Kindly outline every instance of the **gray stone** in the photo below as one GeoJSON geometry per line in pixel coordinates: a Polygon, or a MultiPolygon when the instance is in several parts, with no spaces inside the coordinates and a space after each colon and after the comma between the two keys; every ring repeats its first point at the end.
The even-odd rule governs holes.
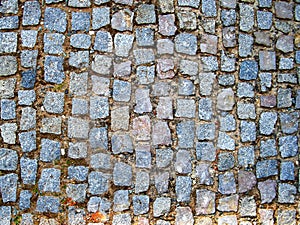
{"type": "Polygon", "coordinates": [[[199,8],[200,2],[200,0],[178,0],[178,5],[181,6],[187,6],[195,8],[199,8]]]}
{"type": "Polygon", "coordinates": [[[136,19],[137,24],[147,24],[156,23],[156,19],[155,6],[151,4],[143,4],[139,5],[136,12],[136,16],[135,21],[136,19]]]}
{"type": "Polygon", "coordinates": [[[126,81],[118,80],[114,80],[113,85],[113,97],[114,101],[116,101],[129,102],[131,97],[131,83],[126,81]]]}
{"type": "Polygon", "coordinates": [[[11,29],[18,29],[19,25],[19,20],[18,16],[7,16],[0,18],[0,30],[11,29]]]}
{"type": "Polygon", "coordinates": [[[46,196],[39,196],[37,202],[36,207],[36,211],[39,212],[43,213],[43,212],[47,213],[48,212],[53,213],[57,213],[59,212],[60,204],[60,199],[58,197],[46,196]]]}
{"type": "Polygon", "coordinates": [[[179,225],[183,224],[188,225],[192,225],[194,224],[194,220],[192,211],[190,207],[177,207],[176,210],[175,225],[179,225]]]}
{"type": "Polygon", "coordinates": [[[277,184],[275,180],[269,180],[271,179],[264,181],[258,183],[258,188],[260,192],[261,202],[262,204],[266,203],[270,203],[275,199],[276,195],[277,184]]]}
{"type": "Polygon", "coordinates": [[[29,130],[36,127],[36,110],[30,107],[27,107],[22,109],[20,125],[20,130],[29,130]]]}
{"type": "Polygon", "coordinates": [[[93,171],[89,173],[88,180],[89,187],[87,191],[93,195],[96,195],[103,194],[108,191],[109,185],[109,179],[110,175],[99,172],[93,171]]]}
{"type": "Polygon", "coordinates": [[[143,48],[145,49],[137,49],[133,51],[134,59],[135,57],[135,62],[137,65],[148,64],[153,63],[155,61],[155,57],[154,52],[152,49],[147,49],[143,48]]]}
{"type": "Polygon", "coordinates": [[[90,148],[95,149],[99,148],[105,150],[109,149],[108,148],[108,142],[107,127],[101,127],[97,128],[93,128],[90,130],[89,137],[90,148]]]}
{"type": "Polygon", "coordinates": [[[85,224],[86,219],[86,215],[84,209],[77,208],[77,207],[75,208],[74,206],[70,206],[68,209],[68,224],[85,224]]]}
{"type": "Polygon", "coordinates": [[[86,190],[88,185],[86,184],[67,184],[66,191],[66,195],[67,193],[68,198],[72,199],[72,201],[80,203],[84,202],[86,199],[86,190]]]}
{"type": "Polygon", "coordinates": [[[111,111],[111,128],[113,131],[120,130],[128,130],[129,124],[129,118],[130,120],[129,113],[129,106],[125,106],[123,107],[116,108],[112,110],[111,111]]]}
{"type": "Polygon", "coordinates": [[[297,155],[298,151],[298,140],[297,136],[292,136],[291,135],[287,136],[279,137],[279,149],[281,156],[281,157],[285,158],[289,157],[293,157],[297,155]]]}
{"type": "Polygon", "coordinates": [[[261,160],[256,163],[256,177],[259,178],[263,178],[273,176],[278,174],[278,164],[277,160],[261,160]]]}
{"type": "Polygon", "coordinates": [[[199,101],[198,112],[199,118],[200,120],[211,121],[212,119],[213,114],[212,105],[213,103],[211,99],[209,98],[201,98],[199,101]]]}
{"type": "Polygon", "coordinates": [[[70,45],[73,47],[77,48],[88,49],[90,47],[91,43],[91,36],[86,34],[74,34],[72,35],[71,36],[70,41],[70,45]]]}
{"type": "Polygon", "coordinates": [[[297,84],[297,78],[296,74],[288,73],[279,73],[277,77],[277,82],[280,83],[288,83],[297,84]]]}
{"type": "Polygon", "coordinates": [[[280,180],[288,181],[292,181],[295,180],[295,176],[294,169],[295,171],[294,163],[291,161],[283,161],[285,162],[281,162],[280,167],[280,180]]]}
{"type": "Polygon", "coordinates": [[[0,80],[0,97],[1,99],[6,98],[12,98],[14,97],[14,93],[16,84],[16,78],[7,78],[9,79],[0,80]]]}
{"type": "Polygon", "coordinates": [[[21,225],[31,225],[35,224],[33,222],[33,215],[29,213],[24,213],[23,215],[22,213],[21,225]]]}
{"type": "Polygon", "coordinates": [[[213,143],[211,142],[197,142],[196,145],[196,155],[198,160],[214,161],[216,158],[216,149],[213,143]]]}
{"type": "Polygon", "coordinates": [[[232,172],[226,172],[223,174],[219,174],[218,177],[219,182],[218,191],[222,194],[232,194],[236,193],[236,185],[234,175],[232,172]]]}
{"type": "Polygon", "coordinates": [[[67,25],[66,12],[63,10],[59,8],[56,8],[46,7],[44,15],[44,27],[47,29],[51,31],[56,31],[62,33],[66,31],[67,25]]]}
{"type": "Polygon", "coordinates": [[[9,120],[17,118],[16,117],[16,104],[14,100],[2,99],[1,102],[1,119],[5,120],[9,120]]]}
{"type": "Polygon", "coordinates": [[[17,124],[15,123],[5,123],[0,126],[1,130],[1,135],[4,143],[11,144],[15,144],[16,142],[16,138],[17,124]]]}
{"type": "Polygon", "coordinates": [[[0,56],[0,76],[6,76],[15,74],[17,71],[18,63],[16,57],[12,56],[0,56]]]}
{"type": "Polygon", "coordinates": [[[258,28],[264,30],[269,30],[271,28],[272,24],[273,14],[270,12],[261,11],[257,11],[257,18],[258,28]]]}
{"type": "Polygon", "coordinates": [[[244,142],[255,141],[256,139],[256,127],[255,122],[253,122],[241,121],[240,128],[241,141],[244,142]]]}
{"type": "Polygon", "coordinates": [[[169,94],[171,91],[171,86],[169,82],[164,82],[160,81],[158,82],[154,82],[156,83],[152,85],[152,92],[151,94],[156,97],[165,96],[169,96],[169,94]]]}
{"type": "Polygon", "coordinates": [[[96,5],[100,5],[111,1],[109,0],[94,0],[94,2],[96,5]]]}
{"type": "Polygon", "coordinates": [[[47,169],[42,169],[41,174],[41,176],[38,183],[38,187],[41,192],[60,192],[60,180],[61,172],[59,169],[51,168],[45,168],[47,169]]]}
{"type": "Polygon", "coordinates": [[[177,200],[179,202],[190,202],[190,198],[192,186],[192,181],[190,177],[184,176],[178,176],[176,179],[176,186],[175,188],[177,200]]]}
{"type": "Polygon", "coordinates": [[[133,12],[128,9],[124,9],[117,12],[112,15],[111,23],[111,27],[116,30],[121,31],[132,31],[133,25],[133,16],[134,16],[133,12]]]}
{"type": "Polygon", "coordinates": [[[89,122],[86,120],[78,118],[72,117],[71,116],[68,120],[68,137],[71,138],[84,138],[84,139],[88,138],[89,126],[89,122]]]}
{"type": "Polygon", "coordinates": [[[300,90],[299,90],[295,93],[297,94],[296,99],[295,108],[298,109],[300,108],[300,90]]]}
{"type": "Polygon", "coordinates": [[[180,60],[180,63],[179,68],[180,68],[179,72],[185,75],[193,76],[197,76],[198,74],[199,69],[198,66],[199,68],[198,62],[193,61],[184,59],[180,60]]]}
{"type": "Polygon", "coordinates": [[[197,137],[198,140],[213,140],[215,137],[215,124],[213,123],[206,123],[204,124],[199,124],[196,129],[197,137]]]}
{"type": "Polygon", "coordinates": [[[235,8],[236,6],[236,0],[221,0],[220,2],[221,6],[223,6],[225,8],[235,8]]]}
{"type": "Polygon", "coordinates": [[[240,33],[238,37],[239,49],[239,55],[240,57],[244,57],[251,56],[252,55],[253,45],[253,41],[254,41],[253,37],[247,34],[240,33]]]}
{"type": "Polygon", "coordinates": [[[88,114],[88,109],[89,111],[88,105],[88,101],[84,99],[74,98],[72,100],[72,114],[75,115],[84,115],[88,114]]]}
{"type": "Polygon", "coordinates": [[[88,174],[88,168],[84,166],[69,166],[68,169],[68,179],[74,179],[76,181],[86,181],[88,174]]]}
{"type": "Polygon", "coordinates": [[[254,32],[255,39],[255,43],[266,46],[271,46],[270,32],[266,31],[256,31],[258,32],[254,32]]]}
{"type": "Polygon", "coordinates": [[[89,65],[89,52],[87,51],[78,51],[76,52],[70,52],[69,63],[69,65],[75,67],[75,68],[79,68],[88,67],[89,65]]]}
{"type": "Polygon", "coordinates": [[[206,215],[215,213],[215,206],[216,194],[213,192],[209,190],[205,189],[199,189],[197,190],[196,191],[196,205],[195,212],[196,210],[196,215],[206,215]]]}
{"type": "Polygon", "coordinates": [[[232,54],[228,55],[225,54],[223,50],[221,53],[221,71],[229,72],[233,72],[237,69],[235,68],[236,60],[235,55],[232,54]]]}
{"type": "Polygon", "coordinates": [[[51,83],[60,84],[64,81],[65,77],[63,65],[64,61],[63,57],[55,56],[45,56],[44,71],[44,80],[51,83]]]}
{"type": "Polygon", "coordinates": [[[91,196],[87,204],[87,209],[88,211],[93,213],[97,212],[97,211],[102,213],[105,214],[108,212],[111,206],[111,205],[110,201],[106,198],[97,197],[93,196],[92,198],[91,196]]]}
{"type": "MultiPolygon", "coordinates": [[[[73,31],[89,31],[90,27],[90,13],[84,12],[72,12],[71,26],[73,31]]],[[[70,0],[72,1],[74,0],[70,0]]]]}
{"type": "Polygon", "coordinates": [[[274,131],[277,119],[277,113],[275,112],[262,112],[260,115],[259,126],[259,130],[261,134],[266,135],[271,135],[274,131]]]}
{"type": "Polygon", "coordinates": [[[257,78],[258,72],[258,63],[256,61],[252,60],[245,60],[247,61],[243,61],[240,66],[239,78],[243,80],[255,80],[257,78]]]}
{"type": "Polygon", "coordinates": [[[259,73],[260,85],[261,90],[262,92],[266,92],[270,87],[271,89],[272,83],[272,74],[270,73],[259,73]]]}
{"type": "Polygon", "coordinates": [[[203,13],[205,17],[213,17],[217,16],[217,14],[216,1],[214,0],[202,0],[202,13],[203,13]]]}
{"type": "Polygon", "coordinates": [[[130,165],[120,162],[117,163],[116,162],[114,167],[113,174],[113,181],[116,186],[131,186],[132,182],[132,168],[130,165]]]}
{"type": "Polygon", "coordinates": [[[197,27],[197,15],[196,13],[191,11],[192,10],[181,10],[177,13],[177,17],[179,21],[179,28],[185,30],[195,30],[197,27]]]}
{"type": "Polygon", "coordinates": [[[17,198],[17,189],[18,175],[13,173],[12,173],[1,176],[0,177],[0,188],[1,192],[2,200],[3,203],[12,202],[16,202],[17,198]]]}
{"type": "Polygon", "coordinates": [[[272,0],[259,0],[258,3],[259,3],[259,7],[266,8],[271,8],[272,4],[272,0]]]}
{"type": "Polygon", "coordinates": [[[137,45],[140,46],[153,46],[154,44],[154,30],[150,28],[137,28],[135,32],[136,33],[136,37],[137,45]]]}
{"type": "Polygon", "coordinates": [[[298,131],[298,125],[299,113],[297,112],[291,112],[289,113],[280,113],[280,124],[282,132],[286,134],[291,134],[297,131],[298,131]]]}
{"type": "MultiPolygon", "coordinates": [[[[113,67],[114,72],[113,73],[114,77],[127,77],[131,75],[131,66],[132,62],[128,60],[128,61],[118,63],[114,62],[114,69],[113,67]]],[[[138,73],[138,71],[140,67],[137,67],[137,77],[139,76],[138,73]]],[[[146,68],[152,68],[150,67],[143,67],[146,68]]],[[[148,75],[144,74],[142,74],[146,76],[148,75]]],[[[149,80],[151,80],[151,79],[150,77],[149,80]]],[[[153,78],[151,78],[154,79],[154,75],[153,78]]],[[[154,67],[153,70],[154,72],[154,67]]],[[[152,81],[153,83],[153,80],[152,81]]]]}
{"type": "Polygon", "coordinates": [[[240,11],[240,22],[239,24],[240,30],[247,32],[251,30],[252,30],[254,23],[254,8],[247,4],[240,3],[239,5],[240,11]]]}
{"type": "Polygon", "coordinates": [[[174,41],[175,43],[175,48],[178,53],[180,53],[190,55],[196,55],[197,47],[197,38],[195,35],[187,33],[182,33],[177,35],[176,36],[174,41]]]}
{"type": "Polygon", "coordinates": [[[159,168],[164,168],[170,166],[173,159],[173,153],[172,149],[168,148],[166,149],[156,149],[156,155],[155,153],[156,159],[156,166],[159,168]]]}
{"type": "Polygon", "coordinates": [[[114,215],[113,218],[112,224],[115,225],[131,225],[131,217],[129,213],[125,213],[127,214],[122,214],[114,215]]]}
{"type": "Polygon", "coordinates": [[[36,179],[38,167],[38,160],[34,159],[27,158],[23,156],[20,160],[21,175],[22,181],[24,184],[28,184],[33,185],[36,183],[36,179]]]}
{"type": "Polygon", "coordinates": [[[276,68],[276,55],[274,51],[259,51],[259,61],[260,69],[263,70],[268,71],[277,69],[276,68]]]}
{"type": "Polygon", "coordinates": [[[233,154],[231,153],[223,152],[225,153],[219,153],[218,156],[218,170],[221,171],[225,171],[230,169],[234,167],[235,163],[235,159],[233,154]]]}
{"type": "Polygon", "coordinates": [[[114,192],[114,203],[113,208],[114,212],[120,212],[128,209],[130,205],[129,199],[128,190],[119,190],[114,192]]]}
{"type": "Polygon", "coordinates": [[[194,118],[195,118],[196,106],[195,101],[191,99],[177,99],[176,109],[175,116],[176,117],[194,118]]]}
{"type": "Polygon", "coordinates": [[[42,121],[42,125],[40,131],[42,133],[61,134],[62,120],[62,118],[60,117],[52,117],[48,118],[43,118],[42,121]]]}
{"type": "Polygon", "coordinates": [[[5,148],[0,148],[0,166],[0,170],[7,171],[12,171],[17,169],[18,157],[17,152],[13,150],[5,148]]]}
{"type": "Polygon", "coordinates": [[[218,210],[222,212],[229,212],[234,211],[232,212],[237,212],[238,207],[238,203],[239,197],[238,195],[230,195],[232,196],[224,197],[219,199],[219,203],[217,207],[218,210]]]}
{"type": "MultiPolygon", "coordinates": [[[[13,53],[17,51],[17,33],[15,32],[1,32],[0,35],[0,53],[13,53]]],[[[3,63],[8,65],[11,63],[9,62],[5,62],[5,61],[3,63]]],[[[11,60],[13,59],[7,58],[7,60],[11,60]]],[[[5,60],[4,56],[3,59],[4,60],[5,60]]]]}
{"type": "Polygon", "coordinates": [[[90,167],[92,167],[94,169],[110,169],[111,167],[111,158],[110,154],[100,153],[95,154],[91,155],[90,160],[90,167]]]}
{"type": "Polygon", "coordinates": [[[134,215],[141,215],[147,213],[149,210],[149,205],[150,199],[149,201],[149,196],[145,195],[134,195],[133,198],[133,211],[134,215]]]}
{"type": "Polygon", "coordinates": [[[244,82],[240,82],[239,84],[238,82],[237,92],[237,96],[240,98],[246,97],[251,98],[255,97],[254,96],[254,86],[250,83],[244,82]]]}
{"type": "Polygon", "coordinates": [[[70,74],[70,79],[69,83],[70,93],[71,94],[78,96],[82,96],[86,94],[87,93],[88,79],[88,72],[78,73],[79,74],[72,72],[70,74]]]}
{"type": "Polygon", "coordinates": [[[173,44],[172,40],[166,39],[158,39],[156,44],[157,48],[157,53],[160,54],[171,54],[171,56],[174,52],[174,42],[173,44]]]}
{"type": "Polygon", "coordinates": [[[239,185],[238,192],[240,193],[244,193],[249,191],[253,189],[255,186],[257,182],[257,180],[254,173],[253,172],[240,170],[238,173],[238,187],[239,185]]]}
{"type": "Polygon", "coordinates": [[[31,89],[35,87],[34,86],[36,81],[36,70],[28,70],[21,73],[22,80],[21,78],[21,85],[22,87],[31,89]]]}
{"type": "Polygon", "coordinates": [[[68,2],[68,6],[72,7],[81,8],[90,7],[91,5],[91,1],[89,0],[69,0],[68,2]]]}
{"type": "Polygon", "coordinates": [[[115,4],[116,3],[127,5],[132,5],[133,4],[133,0],[114,0],[115,4]]]}
{"type": "Polygon", "coordinates": [[[117,33],[114,38],[114,42],[115,54],[118,56],[124,57],[128,57],[133,44],[134,36],[132,35],[120,33],[117,33]]]}
{"type": "Polygon", "coordinates": [[[55,33],[45,33],[44,36],[44,51],[45,53],[54,54],[62,54],[63,52],[63,45],[65,40],[65,36],[63,34],[55,33]]]}
{"type": "Polygon", "coordinates": [[[158,194],[162,194],[168,192],[169,183],[169,179],[170,177],[168,172],[158,172],[154,177],[155,182],[154,180],[155,187],[158,193],[158,194]]]}
{"type": "Polygon", "coordinates": [[[255,217],[256,215],[256,202],[254,198],[254,196],[245,196],[240,199],[239,210],[240,215],[243,217],[252,216],[250,217],[255,217]]]}
{"type": "Polygon", "coordinates": [[[296,21],[300,21],[300,7],[298,3],[295,7],[295,19],[296,21]]]}
{"type": "Polygon", "coordinates": [[[29,1],[24,3],[23,13],[22,24],[23,26],[30,25],[38,25],[40,20],[41,14],[41,10],[40,3],[37,1],[29,1]]]}
{"type": "Polygon", "coordinates": [[[46,111],[50,113],[54,113],[59,114],[63,113],[64,109],[64,93],[62,92],[47,92],[44,99],[43,103],[43,107],[44,105],[46,111]]]}
{"type": "Polygon", "coordinates": [[[260,145],[260,157],[265,157],[276,156],[277,154],[276,145],[276,141],[273,139],[269,139],[265,140],[261,140],[260,145]]]}
{"type": "Polygon", "coordinates": [[[140,84],[149,84],[154,82],[155,68],[155,66],[138,66],[136,70],[136,75],[138,80],[140,84]]]}
{"type": "Polygon", "coordinates": [[[152,110],[152,106],[149,94],[150,94],[150,90],[145,88],[137,88],[135,92],[135,102],[136,104],[134,108],[134,112],[141,114],[147,112],[151,112],[152,110]]]}
{"type": "Polygon", "coordinates": [[[147,191],[149,188],[150,182],[150,178],[149,173],[142,171],[138,172],[136,172],[135,189],[135,193],[138,193],[147,191]]]}
{"type": "Polygon", "coordinates": [[[187,79],[180,79],[179,81],[178,94],[181,95],[186,96],[190,96],[195,94],[195,87],[192,81],[191,81],[187,79]]]}
{"type": "Polygon", "coordinates": [[[110,8],[108,7],[104,7],[100,8],[93,8],[92,15],[92,29],[95,30],[96,30],[109,24],[110,24],[110,8]]]}
{"type": "Polygon", "coordinates": [[[286,210],[280,209],[278,210],[277,221],[278,225],[296,225],[297,220],[296,217],[296,210],[286,210]]]}
{"type": "Polygon", "coordinates": [[[279,69],[284,70],[289,70],[294,68],[294,59],[292,58],[280,58],[279,65],[279,69]]]}
{"type": "Polygon", "coordinates": [[[215,81],[216,77],[216,74],[214,73],[199,73],[199,78],[200,94],[206,96],[212,95],[211,94],[213,90],[213,85],[215,81]]]}
{"type": "Polygon", "coordinates": [[[220,130],[223,131],[234,131],[236,128],[236,121],[233,115],[231,114],[227,114],[223,116],[222,115],[219,119],[220,123],[220,130]]]}
{"type": "Polygon", "coordinates": [[[98,31],[96,34],[96,36],[94,42],[94,49],[103,52],[112,52],[113,48],[113,42],[112,37],[110,33],[105,31],[98,31]]]}
{"type": "Polygon", "coordinates": [[[297,191],[295,186],[287,183],[279,183],[278,186],[278,202],[281,203],[294,203],[297,191]]]}
{"type": "Polygon", "coordinates": [[[30,152],[36,149],[36,131],[30,131],[26,132],[23,132],[19,133],[19,141],[23,152],[30,152]]]}
{"type": "Polygon", "coordinates": [[[95,94],[105,96],[110,96],[110,80],[109,78],[101,77],[93,75],[91,76],[92,86],[92,90],[95,94]]]}
{"type": "Polygon", "coordinates": [[[112,150],[114,154],[125,153],[125,152],[132,153],[133,151],[133,145],[131,137],[127,134],[113,134],[111,138],[111,144],[112,150]]]}
{"type": "Polygon", "coordinates": [[[26,68],[35,68],[36,66],[37,59],[38,55],[38,50],[25,50],[21,51],[21,66],[22,66],[26,68]]]}
{"type": "MultiPolygon", "coordinates": [[[[16,0],[13,0],[9,1],[4,1],[1,3],[0,10],[1,13],[8,13],[17,14],[18,12],[18,1],[16,0]]],[[[5,211],[9,207],[3,207],[3,211],[5,208],[5,211]]],[[[5,225],[7,225],[6,223],[5,225]]]]}
{"type": "Polygon", "coordinates": [[[279,20],[275,20],[275,28],[280,31],[286,34],[288,34],[292,29],[292,24],[290,22],[279,20]]]}
{"type": "Polygon", "coordinates": [[[183,121],[179,123],[178,122],[176,129],[178,140],[178,147],[183,148],[191,148],[193,147],[194,137],[195,136],[194,133],[195,123],[192,121],[183,121]]]}
{"type": "Polygon", "coordinates": [[[199,184],[212,185],[213,185],[214,182],[213,177],[213,170],[210,164],[208,163],[200,162],[196,167],[195,171],[195,175],[198,180],[199,184]]]}
{"type": "Polygon", "coordinates": [[[190,151],[186,150],[179,150],[176,154],[176,160],[174,165],[175,169],[178,173],[184,174],[188,174],[188,173],[192,172],[192,166],[191,162],[192,160],[191,156],[190,151]]]}
{"type": "Polygon", "coordinates": [[[233,9],[229,9],[231,10],[222,10],[221,13],[221,19],[223,26],[229,26],[233,25],[234,26],[236,22],[236,11],[233,9]]]}
{"type": "Polygon", "coordinates": [[[226,111],[230,111],[232,110],[235,103],[234,94],[233,90],[230,88],[226,88],[228,89],[222,89],[219,93],[217,97],[217,107],[219,110],[226,111]]]}
{"type": "Polygon", "coordinates": [[[159,97],[159,101],[157,106],[156,108],[157,114],[157,118],[162,119],[173,119],[173,107],[172,98],[168,97],[159,97]]]}
{"type": "Polygon", "coordinates": [[[290,35],[282,35],[278,37],[276,44],[276,48],[284,53],[292,52],[294,48],[294,37],[290,35]]]}
{"type": "Polygon", "coordinates": [[[223,39],[222,39],[224,47],[235,47],[236,45],[236,40],[235,27],[231,26],[229,27],[227,27],[223,28],[222,33],[222,35],[223,39]]]}
{"type": "Polygon", "coordinates": [[[92,119],[105,118],[109,116],[109,106],[108,99],[107,97],[91,96],[90,99],[90,118],[92,119]]]}
{"type": "Polygon", "coordinates": [[[217,49],[218,37],[215,35],[203,34],[202,36],[201,34],[200,47],[200,51],[203,52],[211,54],[217,54],[217,49]]]}
{"type": "Polygon", "coordinates": [[[279,88],[277,92],[277,107],[280,108],[286,108],[292,106],[292,90],[289,88],[279,88]]]}
{"type": "Polygon", "coordinates": [[[21,210],[29,209],[30,208],[32,193],[28,190],[23,190],[20,192],[19,207],[21,210]]]}
{"type": "Polygon", "coordinates": [[[149,151],[143,151],[145,150],[141,151],[140,149],[138,152],[136,148],[136,167],[139,168],[151,168],[151,152],[149,151]]]}
{"type": "Polygon", "coordinates": [[[217,143],[217,147],[224,150],[234,150],[235,148],[235,140],[230,136],[226,133],[224,132],[219,132],[218,140],[217,143]]]}
{"type": "Polygon", "coordinates": [[[294,5],[293,3],[289,3],[282,1],[280,1],[275,3],[275,9],[276,17],[284,19],[292,19],[293,17],[293,9],[294,5]]]}
{"type": "Polygon", "coordinates": [[[169,211],[170,211],[171,203],[171,198],[167,197],[159,197],[158,199],[157,197],[153,204],[153,215],[154,217],[158,217],[166,215],[168,215],[169,211]]]}
{"type": "Polygon", "coordinates": [[[253,104],[247,103],[243,103],[239,102],[238,104],[237,102],[237,110],[238,118],[241,119],[254,119],[256,118],[256,114],[255,105],[253,104]]]}
{"type": "Polygon", "coordinates": [[[39,31],[33,30],[21,30],[21,38],[22,46],[24,47],[33,48],[35,46],[37,38],[38,32],[39,31]]]}

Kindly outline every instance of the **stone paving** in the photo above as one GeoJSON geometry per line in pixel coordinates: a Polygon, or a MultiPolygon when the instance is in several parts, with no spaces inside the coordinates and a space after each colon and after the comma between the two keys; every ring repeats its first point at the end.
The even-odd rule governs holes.
{"type": "Polygon", "coordinates": [[[111,0],[0,0],[0,115],[1,119],[0,178],[0,225],[18,224],[27,225],[98,225],[102,224],[125,225],[136,224],[183,225],[252,225],[293,225],[300,224],[299,181],[299,152],[300,64],[300,1],[244,0],[159,0],[155,1],[111,0]]]}

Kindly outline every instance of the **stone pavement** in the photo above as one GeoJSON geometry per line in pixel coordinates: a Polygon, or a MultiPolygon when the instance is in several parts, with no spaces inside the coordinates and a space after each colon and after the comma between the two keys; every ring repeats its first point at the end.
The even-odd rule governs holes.
{"type": "Polygon", "coordinates": [[[129,0],[0,0],[0,115],[1,119],[0,178],[0,225],[18,224],[27,225],[98,225],[102,224],[125,225],[135,224],[180,225],[238,225],[263,224],[293,225],[300,224],[299,181],[299,129],[300,87],[300,1],[244,0],[152,0],[137,1],[129,0]]]}

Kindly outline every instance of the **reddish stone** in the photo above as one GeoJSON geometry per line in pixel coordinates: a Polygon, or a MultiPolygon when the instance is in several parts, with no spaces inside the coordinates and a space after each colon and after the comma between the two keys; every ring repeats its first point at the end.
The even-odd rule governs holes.
{"type": "Polygon", "coordinates": [[[132,129],[133,127],[132,133],[133,137],[137,140],[141,140],[143,141],[150,140],[150,133],[151,131],[150,120],[149,116],[141,116],[134,119],[133,120],[132,129]]]}
{"type": "Polygon", "coordinates": [[[174,63],[172,59],[158,59],[157,62],[157,69],[158,77],[161,79],[173,78],[175,76],[174,69],[174,63]]]}
{"type": "Polygon", "coordinates": [[[174,35],[177,29],[174,23],[175,23],[175,18],[174,14],[169,14],[167,15],[163,15],[159,16],[159,33],[166,36],[170,36],[174,35]]]}
{"type": "Polygon", "coordinates": [[[260,101],[261,105],[260,103],[261,107],[266,107],[271,108],[276,106],[276,96],[272,95],[268,95],[270,96],[261,96],[260,101]]]}

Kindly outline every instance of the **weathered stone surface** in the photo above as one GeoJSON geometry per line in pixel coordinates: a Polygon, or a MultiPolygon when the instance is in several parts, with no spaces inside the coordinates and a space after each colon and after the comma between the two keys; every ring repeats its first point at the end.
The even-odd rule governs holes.
{"type": "Polygon", "coordinates": [[[263,204],[266,203],[270,203],[275,199],[276,195],[277,185],[275,180],[265,180],[267,181],[259,182],[258,184],[258,188],[260,192],[260,194],[261,200],[263,204]]]}
{"type": "Polygon", "coordinates": [[[226,89],[224,89],[218,94],[217,101],[217,108],[224,111],[228,111],[232,110],[233,107],[235,103],[234,97],[234,93],[232,89],[230,88],[226,89]]]}
{"type": "Polygon", "coordinates": [[[175,225],[182,225],[180,224],[192,225],[194,224],[194,220],[191,208],[189,207],[177,207],[176,212],[175,225]]]}
{"type": "Polygon", "coordinates": [[[238,174],[238,192],[240,193],[244,193],[253,189],[255,186],[257,182],[256,183],[256,178],[254,174],[255,173],[249,172],[251,171],[246,171],[240,170],[238,174]]]}
{"type": "Polygon", "coordinates": [[[198,189],[200,190],[196,190],[196,214],[199,215],[204,215],[211,214],[215,213],[215,201],[216,195],[214,192],[204,189],[198,189]]]}
{"type": "Polygon", "coordinates": [[[231,195],[231,196],[220,198],[219,201],[217,208],[220,211],[225,212],[229,212],[231,211],[236,212],[238,208],[238,204],[239,196],[237,195],[231,195]]]}

